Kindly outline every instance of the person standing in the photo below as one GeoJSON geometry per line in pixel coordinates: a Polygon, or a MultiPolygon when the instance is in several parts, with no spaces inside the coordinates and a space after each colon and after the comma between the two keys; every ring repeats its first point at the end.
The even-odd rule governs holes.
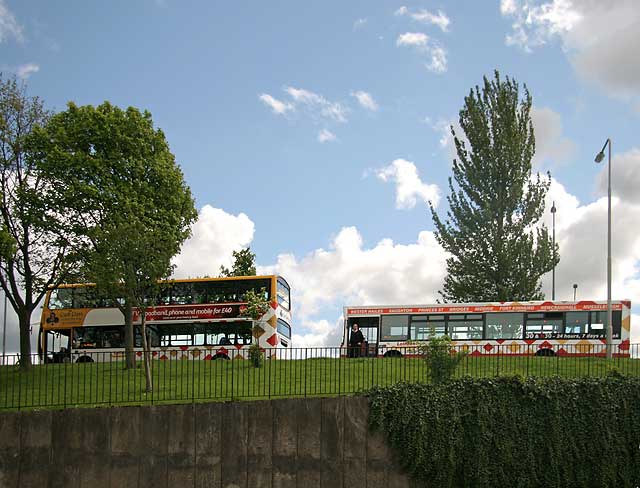
{"type": "Polygon", "coordinates": [[[364,336],[357,323],[353,323],[352,329],[349,341],[349,352],[348,357],[356,358],[361,356],[361,349],[365,341],[364,336]]]}

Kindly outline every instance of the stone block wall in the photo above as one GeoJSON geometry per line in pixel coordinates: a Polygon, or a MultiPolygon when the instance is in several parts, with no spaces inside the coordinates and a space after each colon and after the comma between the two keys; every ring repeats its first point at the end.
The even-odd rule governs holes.
{"type": "Polygon", "coordinates": [[[165,488],[246,488],[259,487],[278,488],[409,487],[409,480],[397,467],[381,435],[369,432],[367,427],[368,405],[365,397],[339,397],[177,405],[62,410],[58,411],[0,413],[0,488],[26,487],[71,488],[165,488]]]}

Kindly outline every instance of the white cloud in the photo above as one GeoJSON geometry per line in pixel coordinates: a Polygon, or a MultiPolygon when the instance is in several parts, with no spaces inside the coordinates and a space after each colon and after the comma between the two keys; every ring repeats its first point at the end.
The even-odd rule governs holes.
{"type": "Polygon", "coordinates": [[[447,60],[446,51],[441,46],[435,45],[430,48],[429,55],[431,59],[430,63],[426,65],[429,70],[433,72],[438,74],[443,73],[447,71],[447,60]]]}
{"type": "Polygon", "coordinates": [[[335,141],[337,136],[330,131],[326,129],[322,129],[318,134],[317,138],[318,142],[322,143],[335,141]]]}
{"type": "Polygon", "coordinates": [[[407,46],[422,47],[426,47],[429,39],[427,35],[423,33],[407,32],[399,36],[396,42],[396,46],[407,46]]]}
{"type": "Polygon", "coordinates": [[[540,4],[535,0],[501,0],[500,9],[503,16],[513,17],[512,33],[506,36],[506,45],[518,45],[528,52],[534,47],[547,43],[553,36],[569,32],[581,19],[581,15],[574,7],[571,0],[553,0],[549,2],[540,4]]]}
{"type": "Polygon", "coordinates": [[[564,135],[560,114],[547,107],[538,107],[534,106],[531,111],[532,122],[534,127],[536,142],[536,153],[533,162],[535,166],[540,166],[547,162],[552,165],[565,162],[573,155],[576,149],[576,144],[564,135]]]}
{"type": "Polygon", "coordinates": [[[435,14],[425,9],[421,9],[417,11],[411,12],[406,6],[402,6],[396,11],[394,15],[399,16],[408,16],[415,21],[425,24],[431,24],[440,28],[443,32],[447,32],[450,24],[450,20],[444,12],[440,10],[435,14]]]}
{"type": "MultiPolygon", "coordinates": [[[[612,152],[611,181],[612,194],[622,200],[622,201],[640,205],[640,193],[638,190],[640,183],[640,149],[634,148],[624,153],[612,152]]],[[[602,169],[597,178],[597,187],[600,194],[607,195],[608,175],[608,155],[605,151],[605,158],[601,164],[602,169]]],[[[594,151],[594,157],[597,152],[600,148],[596,147],[594,151]]]]}
{"type": "Polygon", "coordinates": [[[427,35],[423,33],[407,32],[399,36],[396,41],[397,46],[411,47],[416,49],[430,58],[430,62],[424,65],[432,72],[439,74],[443,73],[447,71],[447,59],[446,50],[437,42],[430,39],[427,35]]]}
{"type": "Polygon", "coordinates": [[[294,106],[292,104],[280,101],[268,94],[264,94],[259,95],[259,99],[266,105],[270,107],[274,113],[281,115],[294,110],[294,106]]]}
{"type": "Polygon", "coordinates": [[[198,221],[192,226],[192,237],[185,242],[179,255],[174,258],[173,263],[176,267],[174,277],[187,277],[218,276],[221,264],[229,268],[232,264],[232,252],[247,247],[252,241],[254,234],[254,224],[244,212],[237,215],[228,214],[223,210],[206,205],[199,211],[198,221]]]}
{"type": "Polygon", "coordinates": [[[368,21],[368,19],[366,18],[360,18],[356,20],[353,25],[353,30],[357,30],[363,27],[368,21]]]}
{"type": "Polygon", "coordinates": [[[21,65],[17,67],[16,72],[17,77],[22,78],[20,79],[25,79],[30,78],[31,74],[36,73],[40,70],[39,66],[33,63],[26,63],[28,64],[21,65]]]}
{"type": "MultiPolygon", "coordinates": [[[[275,265],[260,268],[260,272],[276,272],[285,276],[291,286],[295,311],[295,323],[304,325],[314,320],[316,328],[297,333],[307,337],[306,343],[310,343],[314,334],[326,337],[336,337],[340,335],[341,321],[334,324],[333,320],[312,318],[324,307],[329,306],[335,308],[350,304],[387,303],[426,303],[435,301],[444,275],[445,254],[430,231],[420,232],[416,243],[406,245],[396,244],[390,239],[383,239],[371,248],[364,248],[361,235],[355,227],[343,227],[332,241],[328,250],[319,249],[298,260],[291,254],[280,254],[275,265]]],[[[337,345],[337,342],[325,342],[321,345],[337,345]]]]}
{"type": "Polygon", "coordinates": [[[640,2],[632,0],[554,0],[543,2],[539,0],[503,0],[501,4],[501,14],[513,20],[512,31],[506,38],[507,44],[519,46],[527,51],[544,44],[555,38],[560,39],[564,49],[580,77],[604,87],[610,95],[623,98],[636,97],[640,94],[640,57],[632,54],[640,51],[640,2]]]}
{"type": "MultiPolygon", "coordinates": [[[[590,203],[582,204],[557,181],[552,179],[552,184],[546,200],[545,223],[551,231],[552,220],[550,210],[552,202],[556,202],[556,237],[560,250],[560,262],[556,270],[556,300],[569,300],[573,298],[573,283],[578,284],[577,299],[606,300],[607,213],[607,197],[602,197],[590,203]]],[[[612,259],[612,293],[614,299],[631,299],[632,305],[640,303],[640,277],[638,273],[640,261],[640,235],[636,230],[640,225],[640,207],[638,203],[624,198],[614,198],[612,212],[612,234],[613,238],[612,259]]],[[[545,276],[543,284],[547,297],[551,297],[551,273],[545,276]]],[[[640,324],[636,322],[633,329],[638,330],[640,324]]]]}
{"type": "Polygon", "coordinates": [[[320,95],[307,90],[291,87],[286,87],[285,90],[294,101],[296,103],[307,106],[314,113],[318,113],[323,117],[339,122],[343,123],[347,122],[348,108],[337,102],[332,102],[320,95]]]}
{"type": "Polygon", "coordinates": [[[516,11],[516,5],[514,0],[501,0],[500,6],[501,14],[504,15],[510,15],[515,13],[516,11]]]}
{"type": "Polygon", "coordinates": [[[413,162],[402,159],[396,159],[389,165],[383,168],[376,170],[376,175],[381,181],[388,182],[392,182],[396,184],[396,209],[410,209],[414,208],[419,198],[424,202],[432,202],[434,206],[438,205],[440,197],[440,192],[438,186],[434,184],[427,184],[423,183],[418,174],[417,168],[413,162]]]}
{"type": "Polygon", "coordinates": [[[0,43],[11,38],[12,38],[18,42],[23,42],[24,38],[22,28],[6,4],[5,0],[0,0],[0,43]]]}
{"type": "Polygon", "coordinates": [[[350,94],[356,98],[359,104],[364,108],[373,111],[377,111],[379,107],[376,102],[370,94],[364,91],[357,91],[350,94]]]}

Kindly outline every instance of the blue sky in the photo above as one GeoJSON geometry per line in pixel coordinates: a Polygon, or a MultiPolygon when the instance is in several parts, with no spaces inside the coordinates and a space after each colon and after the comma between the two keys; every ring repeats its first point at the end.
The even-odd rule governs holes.
{"type": "Polygon", "coordinates": [[[176,0],[72,1],[0,0],[0,70],[24,77],[31,94],[41,96],[52,110],[63,110],[67,102],[98,104],[106,100],[123,107],[131,105],[151,111],[157,126],[162,128],[195,196],[201,217],[176,264],[178,276],[217,271],[235,248],[250,245],[264,271],[279,271],[292,282],[297,303],[297,344],[335,344],[341,309],[344,304],[432,302],[442,282],[444,256],[433,240],[431,220],[424,199],[441,195],[439,210],[443,213],[453,152],[446,128],[455,121],[467,92],[495,69],[527,85],[533,97],[538,151],[536,170],[551,171],[554,178],[550,199],[556,198],[561,262],[558,268],[558,298],[571,298],[571,284],[578,281],[581,298],[604,299],[605,289],[606,206],[601,169],[592,159],[609,135],[614,141],[614,292],[615,297],[640,298],[636,269],[640,255],[640,243],[631,230],[639,223],[634,183],[640,179],[640,144],[637,131],[640,115],[640,13],[640,4],[632,0],[552,0],[280,2],[180,2],[176,0]]]}

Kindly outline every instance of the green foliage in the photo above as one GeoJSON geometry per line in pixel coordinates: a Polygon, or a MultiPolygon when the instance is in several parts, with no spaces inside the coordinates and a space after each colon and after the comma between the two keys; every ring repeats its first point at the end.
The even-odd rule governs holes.
{"type": "Polygon", "coordinates": [[[154,128],[151,114],[129,107],[125,111],[106,102],[98,107],[69,104],[67,110],[53,116],[44,128],[35,131],[31,139],[31,147],[36,157],[39,170],[51,183],[42,193],[51,204],[50,215],[55,218],[60,235],[75,236],[85,264],[83,272],[86,279],[95,282],[100,293],[123,299],[121,308],[126,322],[126,344],[130,364],[133,356],[132,312],[137,308],[144,317],[147,297],[152,296],[158,280],[171,274],[171,258],[176,255],[185,239],[190,235],[190,227],[197,217],[191,192],[161,130],[154,128]]]}
{"type": "Polygon", "coordinates": [[[428,366],[431,379],[433,383],[437,384],[450,381],[454,374],[458,365],[467,355],[468,351],[457,351],[453,346],[451,339],[446,336],[432,336],[427,343],[420,343],[417,348],[419,352],[426,362],[428,366]]]}
{"type": "Polygon", "coordinates": [[[250,247],[239,251],[232,251],[234,262],[231,270],[221,265],[220,272],[220,277],[245,276],[256,276],[255,257],[257,256],[251,252],[250,247]]]}
{"type": "Polygon", "coordinates": [[[422,486],[447,487],[469,486],[484,487],[595,486],[602,487],[637,486],[640,480],[640,379],[615,375],[602,378],[584,378],[578,379],[505,377],[490,379],[463,378],[441,385],[398,384],[387,388],[376,388],[370,391],[370,426],[375,430],[382,430],[404,466],[422,486]]]}
{"type": "Polygon", "coordinates": [[[449,206],[446,221],[442,221],[431,204],[430,207],[437,240],[451,256],[447,261],[447,274],[441,294],[445,300],[457,302],[476,302],[544,299],[541,289],[541,276],[550,271],[559,259],[553,248],[548,230],[540,221],[543,214],[545,197],[550,184],[550,178],[532,177],[532,161],[535,151],[535,137],[530,115],[532,99],[525,85],[524,97],[520,100],[518,83],[511,78],[501,79],[496,70],[494,80],[484,79],[484,85],[471,90],[459,115],[459,123],[466,138],[458,136],[452,125],[451,129],[458,157],[453,161],[453,177],[457,185],[449,178],[450,194],[447,198],[449,206]]]}
{"type": "Polygon", "coordinates": [[[30,368],[30,346],[31,315],[49,286],[59,283],[75,264],[75,255],[70,250],[67,240],[59,238],[52,230],[52,223],[45,212],[46,202],[40,195],[49,182],[40,173],[34,163],[27,143],[31,133],[46,122],[50,115],[39,98],[27,96],[26,86],[15,78],[3,78],[0,73],[0,197],[0,284],[19,320],[21,363],[22,370],[30,368]]]}
{"type": "Polygon", "coordinates": [[[259,320],[268,311],[269,305],[266,290],[267,289],[263,288],[258,292],[250,290],[246,292],[243,299],[246,303],[246,308],[242,313],[243,316],[248,317],[255,321],[259,320]]]}
{"type": "Polygon", "coordinates": [[[248,349],[249,359],[253,367],[257,368],[261,367],[264,360],[264,352],[257,343],[253,343],[248,349]]]}
{"type": "Polygon", "coordinates": [[[251,318],[253,322],[252,332],[253,332],[254,341],[249,348],[249,358],[252,365],[257,368],[262,366],[264,358],[264,353],[258,343],[258,338],[263,330],[260,324],[260,320],[268,310],[269,306],[266,289],[263,288],[258,292],[250,290],[245,293],[244,300],[246,303],[246,307],[240,315],[251,318]]]}

